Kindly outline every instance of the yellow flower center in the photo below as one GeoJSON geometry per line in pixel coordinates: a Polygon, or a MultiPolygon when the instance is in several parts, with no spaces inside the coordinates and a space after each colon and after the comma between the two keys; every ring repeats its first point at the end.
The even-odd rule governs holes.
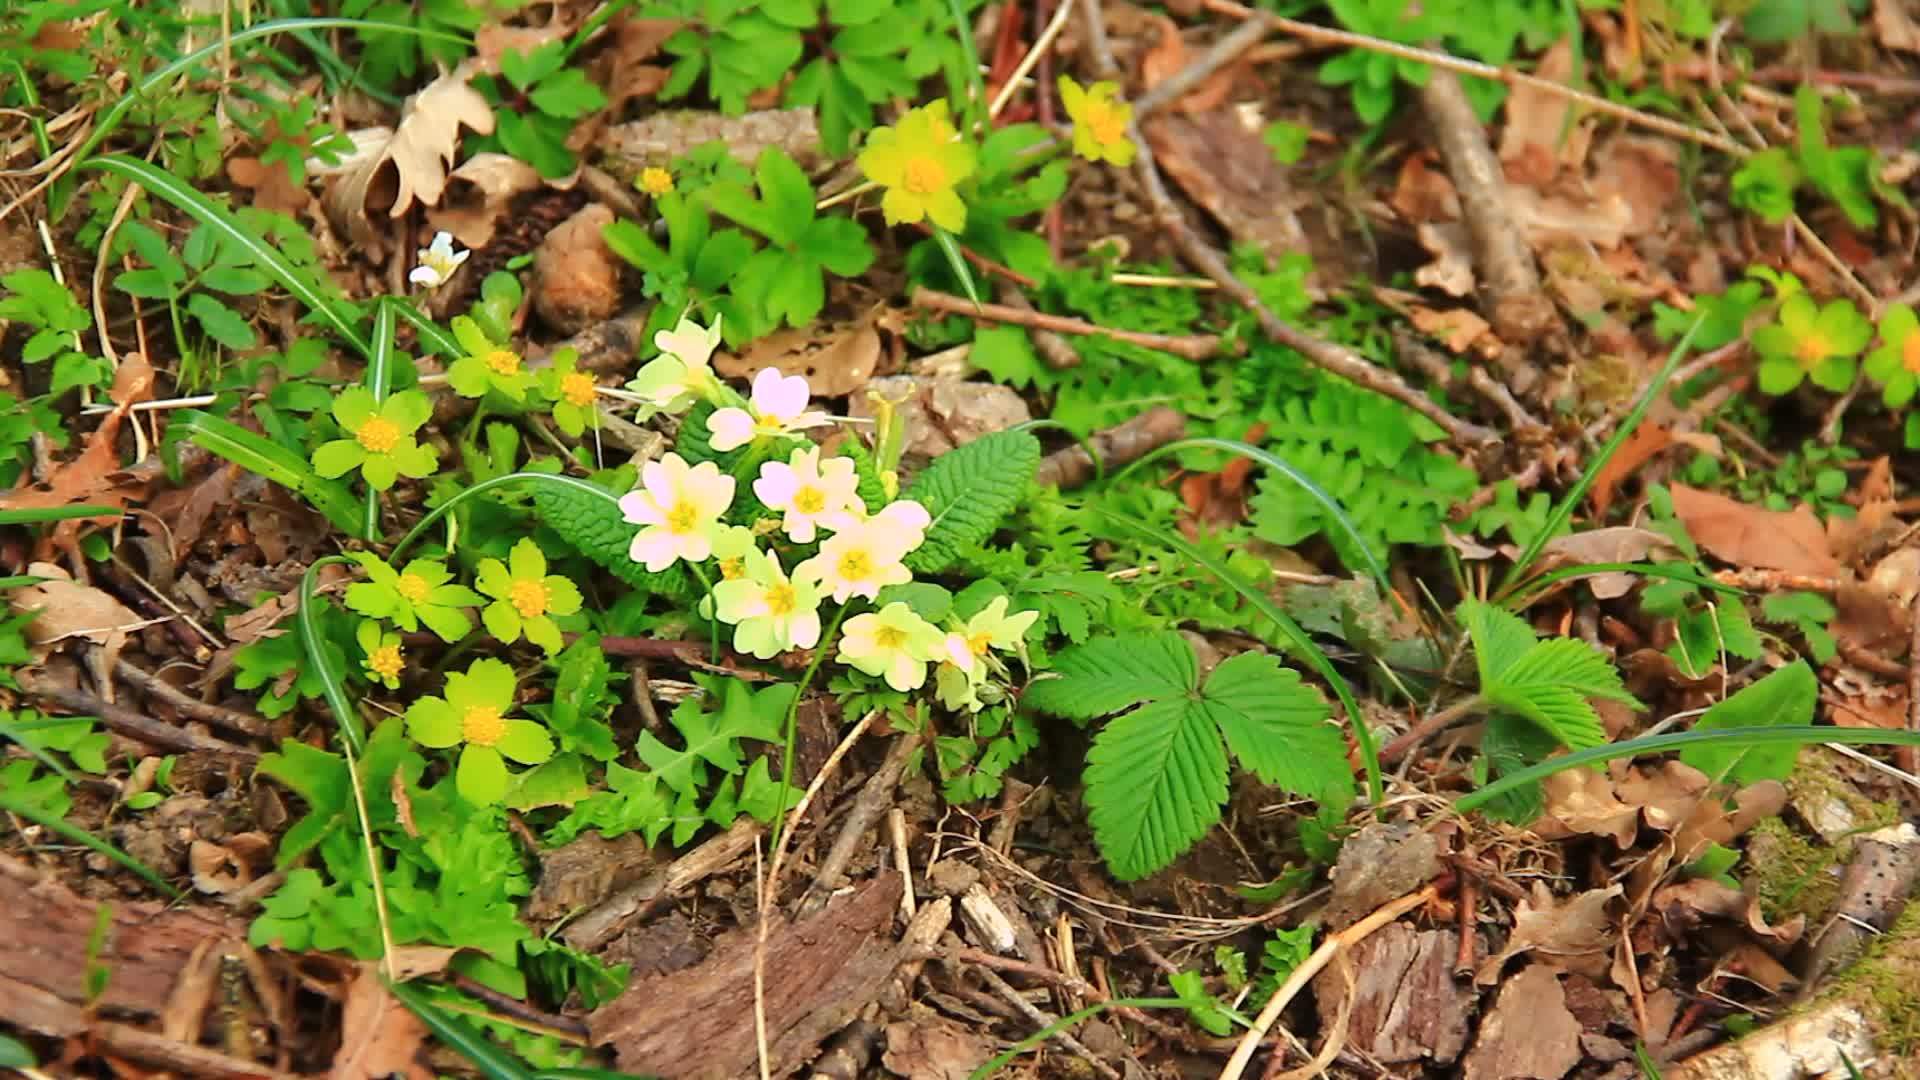
{"type": "Polygon", "coordinates": [[[484,706],[470,706],[462,717],[462,735],[467,743],[480,746],[492,746],[503,737],[505,729],[504,720],[498,710],[484,706]]]}
{"type": "Polygon", "coordinates": [[[1795,355],[1804,365],[1811,366],[1826,358],[1830,352],[1829,346],[1823,335],[1816,332],[1810,332],[1796,344],[1795,355]]]}
{"type": "Polygon", "coordinates": [[[509,601],[523,618],[533,618],[546,614],[549,602],[549,589],[542,580],[520,580],[513,582],[509,591],[509,601]]]}
{"type": "Polygon", "coordinates": [[[510,377],[520,373],[522,360],[518,354],[506,349],[497,349],[488,353],[484,359],[485,366],[496,375],[510,377]]]}
{"type": "Polygon", "coordinates": [[[1121,108],[1117,103],[1101,100],[1089,101],[1086,108],[1085,125],[1096,141],[1102,145],[1116,145],[1126,138],[1126,121],[1121,108]]]}
{"type": "Polygon", "coordinates": [[[817,514],[823,511],[826,505],[825,493],[817,487],[806,485],[798,488],[793,497],[793,508],[803,514],[817,514]]]}
{"type": "Polygon", "coordinates": [[[397,680],[403,667],[403,659],[401,647],[396,644],[380,646],[368,658],[367,665],[370,670],[384,680],[397,680]]]}
{"type": "Polygon", "coordinates": [[[771,616],[784,617],[795,611],[798,605],[795,589],[790,584],[776,584],[767,588],[765,595],[765,601],[771,616]]]}
{"type": "Polygon", "coordinates": [[[643,192],[656,197],[672,192],[674,188],[674,182],[671,174],[668,170],[658,167],[648,167],[641,172],[638,185],[643,192]]]}
{"type": "Polygon", "coordinates": [[[425,602],[429,597],[431,588],[425,579],[417,574],[408,573],[400,575],[395,588],[399,595],[409,603],[417,605],[425,602]]]}
{"type": "Polygon", "coordinates": [[[937,159],[930,156],[920,156],[907,161],[902,186],[910,193],[923,196],[930,195],[948,186],[949,182],[946,168],[937,159]]]}
{"type": "Polygon", "coordinates": [[[562,400],[578,408],[587,408],[593,404],[597,393],[597,387],[592,377],[586,373],[574,372],[563,377],[560,386],[562,400]]]}
{"type": "Polygon", "coordinates": [[[1920,375],[1920,330],[1908,335],[1902,345],[1901,354],[1903,367],[1910,373],[1920,375]]]}
{"type": "Polygon", "coordinates": [[[991,639],[988,633],[980,633],[966,637],[966,643],[969,651],[976,656],[984,656],[988,651],[991,639]]]}
{"type": "Polygon", "coordinates": [[[683,499],[675,502],[665,515],[666,525],[670,532],[677,534],[687,534],[696,531],[700,518],[699,509],[693,504],[683,499]]]}
{"type": "Polygon", "coordinates": [[[875,632],[875,641],[878,646],[883,649],[895,650],[903,648],[907,642],[907,636],[904,631],[892,626],[883,626],[875,632]]]}
{"type": "Polygon", "coordinates": [[[755,428],[757,437],[769,437],[781,435],[786,432],[786,425],[780,417],[768,414],[760,414],[756,416],[755,428]]]}
{"type": "Polygon", "coordinates": [[[718,565],[722,580],[732,580],[741,576],[744,572],[744,557],[733,557],[719,560],[718,565]]]}
{"type": "Polygon", "coordinates": [[[401,436],[400,428],[391,421],[379,416],[374,416],[367,419],[356,434],[356,440],[368,454],[385,454],[391,452],[397,445],[401,436]]]}
{"type": "Polygon", "coordinates": [[[863,581],[874,573],[873,561],[867,552],[862,550],[852,550],[842,555],[837,566],[838,574],[845,581],[863,581]]]}

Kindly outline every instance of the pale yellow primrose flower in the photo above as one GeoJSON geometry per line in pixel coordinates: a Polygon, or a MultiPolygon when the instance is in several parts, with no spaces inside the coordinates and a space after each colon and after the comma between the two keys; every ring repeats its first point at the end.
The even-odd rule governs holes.
{"type": "Polygon", "coordinates": [[[836,457],[822,461],[817,446],[793,450],[787,462],[764,462],[753,485],[754,493],[761,503],[772,510],[785,513],[781,528],[797,543],[812,543],[819,526],[835,521],[853,522],[864,509],[857,492],[858,482],[853,462],[848,458],[836,457]]]}
{"type": "Polygon", "coordinates": [[[890,687],[903,692],[919,688],[925,683],[928,663],[935,658],[941,642],[939,629],[914,612],[904,603],[896,602],[887,605],[878,612],[865,613],[847,620],[840,639],[838,659],[868,674],[883,677],[890,687]]]}
{"type": "Polygon", "coordinates": [[[640,368],[626,388],[644,400],[642,418],[658,413],[678,414],[687,410],[699,399],[712,399],[719,390],[719,384],[709,365],[712,354],[721,341],[721,321],[717,316],[711,328],[704,328],[682,316],[674,330],[657,332],[653,341],[662,354],[640,368]]]}
{"type": "Polygon", "coordinates": [[[713,597],[719,621],[735,624],[734,648],[764,660],[794,648],[811,648],[820,642],[821,622],[816,610],[822,598],[816,584],[804,579],[789,579],[773,555],[756,550],[746,557],[744,574],[713,586],[713,597]]]}
{"type": "Polygon", "coordinates": [[[712,548],[721,580],[732,580],[745,574],[747,557],[756,551],[756,538],[752,529],[743,526],[722,525],[712,535],[712,548]]]}
{"type": "Polygon", "coordinates": [[[453,244],[453,238],[449,232],[441,231],[435,235],[428,248],[417,249],[418,264],[409,274],[408,282],[432,289],[436,289],[445,284],[453,274],[471,255],[472,251],[455,251],[453,244]]]}
{"type": "Polygon", "coordinates": [[[944,641],[945,658],[968,676],[984,676],[988,650],[1013,651],[1021,645],[1025,634],[1040,615],[1037,611],[1026,611],[1007,616],[1008,599],[1002,596],[995,599],[965,623],[961,630],[947,634],[944,641]]]}
{"type": "Polygon", "coordinates": [[[829,423],[827,413],[807,410],[810,394],[809,386],[803,376],[783,377],[775,368],[764,368],[753,378],[749,409],[729,407],[716,410],[708,420],[710,444],[715,451],[725,452],[757,440],[781,437],[829,423]]]}
{"type": "Polygon", "coordinates": [[[931,522],[931,515],[920,502],[908,499],[893,500],[872,516],[864,515],[865,506],[856,499],[849,510],[822,516],[821,524],[838,532],[859,525],[872,525],[898,538],[907,552],[915,549],[923,542],[925,533],[931,522]]]}
{"type": "Polygon", "coordinates": [[[733,502],[735,482],[710,461],[691,467],[677,454],[669,452],[661,459],[642,466],[642,487],[620,498],[619,504],[626,520],[644,526],[632,541],[629,556],[652,572],[661,572],[681,558],[695,564],[711,557],[720,517],[733,502]]]}
{"type": "Polygon", "coordinates": [[[910,582],[911,574],[901,561],[916,544],[904,544],[895,532],[875,522],[855,524],[836,533],[821,544],[817,555],[796,567],[795,576],[815,581],[838,602],[843,603],[856,594],[872,601],[883,587],[910,582]]]}

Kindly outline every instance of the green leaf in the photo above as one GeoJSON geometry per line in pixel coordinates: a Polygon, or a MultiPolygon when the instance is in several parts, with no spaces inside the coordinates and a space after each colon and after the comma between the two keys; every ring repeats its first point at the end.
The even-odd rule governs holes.
{"type": "Polygon", "coordinates": [[[1531,628],[1517,617],[1492,605],[1469,599],[1461,604],[1457,615],[1473,641],[1480,678],[1480,696],[1493,707],[1529,719],[1573,750],[1605,743],[1606,735],[1588,699],[1601,697],[1639,707],[1639,703],[1627,692],[1611,662],[1586,642],[1565,638],[1536,642],[1531,628]]]}
{"type": "Polygon", "coordinates": [[[1199,840],[1218,820],[1227,796],[1227,760],[1218,731],[1205,713],[1176,701],[1154,701],[1107,723],[1095,738],[1083,776],[1090,821],[1096,842],[1116,879],[1137,880],[1161,868],[1199,840]]]}
{"type": "Polygon", "coordinates": [[[938,457],[914,481],[902,496],[919,501],[933,517],[923,544],[906,557],[906,565],[917,574],[934,574],[946,569],[962,554],[983,544],[1029,488],[1039,465],[1040,446],[1036,438],[1023,430],[991,433],[938,457]]]}
{"type": "MultiPolygon", "coordinates": [[[[1812,725],[1818,698],[1818,679],[1806,661],[1796,661],[1773,672],[1710,708],[1694,725],[1694,731],[1812,725]]],[[[1715,783],[1724,780],[1741,787],[1765,779],[1784,780],[1791,774],[1798,749],[1790,744],[1740,747],[1704,747],[1681,751],[1681,760],[1707,774],[1715,783]]]]}
{"type": "Polygon", "coordinates": [[[577,119],[603,107],[607,102],[605,95],[582,71],[566,67],[543,80],[529,95],[529,99],[535,107],[547,115],[572,120],[577,119]]]}
{"type": "Polygon", "coordinates": [[[283,835],[276,859],[276,868],[284,869],[316,845],[328,833],[348,820],[351,786],[346,762],[340,755],[321,750],[298,740],[283,740],[280,752],[263,755],[255,771],[278,781],[298,795],[306,805],[306,813],[283,835]]]}
{"type": "Polygon", "coordinates": [[[198,282],[200,286],[235,296],[253,295],[263,291],[269,286],[270,282],[266,275],[247,267],[216,266],[209,269],[201,275],[198,282]]]}
{"type": "Polygon", "coordinates": [[[354,536],[362,535],[361,511],[359,502],[341,484],[318,477],[307,461],[281,445],[220,418],[197,410],[185,410],[175,416],[170,428],[200,447],[305,497],[337,527],[354,536]]]}
{"type": "Polygon", "coordinates": [[[114,280],[114,287],[131,296],[142,299],[166,300],[174,296],[174,286],[161,271],[151,268],[142,268],[119,273],[114,280]]]}
{"type": "Polygon", "coordinates": [[[189,296],[185,307],[208,336],[224,347],[235,350],[250,348],[257,344],[258,339],[251,325],[233,310],[210,295],[197,292],[189,296]]]}
{"type": "Polygon", "coordinates": [[[1145,701],[1176,698],[1190,693],[1198,687],[1198,665],[1191,646],[1179,634],[1167,631],[1150,631],[1096,638],[1056,654],[1052,674],[1032,681],[1021,701],[1034,709],[1083,722],[1145,701]]]}
{"type": "Polygon", "coordinates": [[[756,164],[756,177],[763,202],[784,243],[791,243],[804,234],[814,219],[814,191],[805,174],[789,155],[774,146],[762,151],[756,164]]]}
{"type": "Polygon", "coordinates": [[[1266,783],[1328,803],[1351,798],[1354,780],[1346,762],[1347,746],[1338,729],[1329,724],[1330,708],[1320,695],[1304,685],[1298,672],[1282,668],[1272,656],[1245,652],[1221,662],[1205,681],[1201,706],[1219,728],[1236,760],[1266,783]]]}

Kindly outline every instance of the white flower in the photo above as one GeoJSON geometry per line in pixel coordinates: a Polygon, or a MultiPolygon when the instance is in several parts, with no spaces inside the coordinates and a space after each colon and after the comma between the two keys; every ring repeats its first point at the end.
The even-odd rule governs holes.
{"type": "MultiPolygon", "coordinates": [[[[836,602],[844,603],[854,594],[873,600],[883,587],[911,581],[911,572],[901,563],[909,548],[899,543],[897,534],[872,522],[865,522],[837,532],[822,543],[817,555],[796,566],[794,576],[818,582],[824,592],[830,593],[836,602]]],[[[940,639],[937,631],[934,640],[936,648],[940,639]]]]}
{"type": "Polygon", "coordinates": [[[422,285],[430,289],[436,289],[447,283],[454,273],[473,253],[469,250],[456,251],[453,246],[453,238],[449,232],[441,231],[435,235],[429,247],[417,250],[418,265],[408,274],[410,283],[422,285]]]}
{"type": "Polygon", "coordinates": [[[758,439],[780,437],[830,422],[824,412],[806,410],[811,392],[803,376],[784,377],[774,368],[764,368],[753,379],[749,410],[733,407],[722,408],[713,413],[708,422],[711,446],[716,451],[728,451],[758,439]]]}
{"type": "Polygon", "coordinates": [[[734,648],[766,660],[790,649],[814,647],[820,640],[821,622],[816,610],[821,598],[816,584],[803,579],[788,579],[775,556],[756,550],[746,556],[743,574],[716,584],[711,594],[720,621],[735,624],[734,648]]]}
{"type": "Polygon", "coordinates": [[[682,316],[674,330],[657,332],[653,341],[662,354],[641,367],[626,388],[642,399],[648,415],[661,412],[677,414],[691,407],[696,399],[714,397],[719,385],[709,366],[711,355],[721,341],[721,320],[717,317],[710,329],[682,316]]]}
{"type": "Polygon", "coordinates": [[[786,463],[775,461],[763,463],[753,487],[756,497],[771,510],[784,512],[782,527],[789,537],[800,544],[812,542],[820,525],[834,520],[857,521],[856,512],[864,509],[857,493],[858,481],[852,460],[836,456],[822,461],[818,447],[795,449],[786,463]]]}
{"type": "Polygon", "coordinates": [[[626,520],[644,526],[633,539],[629,556],[652,572],[662,572],[680,558],[695,564],[711,557],[720,517],[733,501],[735,481],[708,461],[692,467],[678,455],[670,452],[660,460],[646,463],[642,469],[643,486],[620,498],[619,504],[626,520]]]}

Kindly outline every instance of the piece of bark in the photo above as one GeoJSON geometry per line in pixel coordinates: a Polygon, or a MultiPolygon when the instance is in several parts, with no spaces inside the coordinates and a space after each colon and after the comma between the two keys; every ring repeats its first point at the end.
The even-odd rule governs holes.
{"type": "Polygon", "coordinates": [[[1893,924],[1906,906],[1920,873],[1920,834],[1910,822],[1878,830],[1859,839],[1843,873],[1830,920],[1813,939],[1802,976],[1803,997],[1818,991],[1824,975],[1851,963],[1872,940],[1893,924]]]}
{"type": "Polygon", "coordinates": [[[623,175],[651,166],[665,167],[673,159],[712,141],[723,142],[737,160],[751,168],[764,148],[779,148],[810,172],[823,163],[823,152],[814,111],[809,108],[756,111],[733,117],[710,111],[674,110],[655,113],[642,120],[610,126],[597,141],[613,164],[608,167],[623,175]]]}
{"type": "MultiPolygon", "coordinates": [[[[1088,439],[1108,474],[1185,435],[1186,423],[1184,415],[1172,407],[1158,406],[1139,414],[1116,426],[1095,432],[1088,439]]],[[[1043,457],[1036,475],[1036,485],[1052,485],[1064,490],[1078,487],[1092,480],[1097,472],[1085,446],[1076,443],[1043,457]]]]}
{"type": "Polygon", "coordinates": [[[1558,324],[1557,313],[1543,286],[1530,245],[1511,213],[1504,172],[1455,74],[1436,69],[1419,92],[1421,107],[1458,195],[1474,254],[1485,311],[1497,337],[1510,345],[1530,346],[1558,324]]]}
{"type": "Polygon", "coordinates": [[[1343,846],[1335,866],[1331,869],[1332,896],[1321,918],[1329,930],[1343,930],[1393,898],[1410,892],[1431,881],[1440,871],[1437,842],[1431,834],[1408,826],[1376,822],[1366,826],[1343,846]]]}
{"type": "Polygon", "coordinates": [[[87,968],[92,961],[112,973],[98,1004],[123,1016],[160,1016],[196,949],[206,942],[238,944],[246,940],[246,923],[150,902],[119,901],[111,905],[112,921],[104,944],[90,962],[88,943],[93,934],[99,906],[50,878],[42,880],[29,866],[0,858],[0,975],[79,1006],[86,1003],[87,968]]]}
{"type": "Polygon", "coordinates": [[[1473,1049],[1467,1054],[1463,1068],[1464,1080],[1557,1080],[1579,1063],[1582,1056],[1580,1045],[1581,1025],[1565,1005],[1564,992],[1553,968],[1534,963],[1503,984],[1492,1009],[1482,1021],[1473,1049]]]}
{"type": "MultiPolygon", "coordinates": [[[[1459,951],[1459,935],[1452,929],[1419,932],[1404,923],[1393,923],[1363,940],[1350,956],[1354,979],[1354,998],[1347,1031],[1347,1048],[1389,1065],[1427,1059],[1436,1065],[1449,1065],[1465,1050],[1469,1017],[1477,996],[1453,978],[1452,967],[1459,951]]],[[[1345,991],[1345,980],[1330,970],[1316,977],[1314,990],[1323,1030],[1336,1021],[1345,991]]]]}
{"type": "Polygon", "coordinates": [[[644,915],[674,893],[726,867],[752,847],[763,827],[744,816],[725,833],[704,842],[667,866],[620,890],[567,926],[560,936],[572,947],[590,951],[602,945],[634,918],[644,915]]]}
{"type": "MultiPolygon", "coordinates": [[[[812,1056],[822,1041],[845,1026],[883,990],[901,955],[890,930],[902,883],[898,875],[887,871],[808,919],[795,923],[782,918],[770,931],[766,945],[765,1009],[770,1074],[784,1077],[812,1056]]],[[[613,1045],[621,1070],[680,1078],[725,1078],[754,1076],[757,1061],[753,980],[756,929],[747,926],[722,936],[708,960],[689,970],[633,981],[618,999],[589,1015],[593,1043],[613,1045]]]]}
{"type": "Polygon", "coordinates": [[[99,1019],[94,1013],[24,981],[0,974],[0,1021],[50,1037],[84,1037],[97,1052],[181,1075],[214,1080],[291,1080],[292,1074],[128,1025],[99,1019]]]}

